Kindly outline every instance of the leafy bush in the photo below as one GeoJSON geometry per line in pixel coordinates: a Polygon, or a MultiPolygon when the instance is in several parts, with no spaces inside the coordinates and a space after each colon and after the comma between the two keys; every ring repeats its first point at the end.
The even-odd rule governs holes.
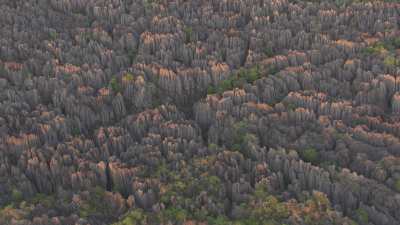
{"type": "Polygon", "coordinates": [[[23,196],[22,192],[17,189],[13,189],[12,192],[12,198],[14,202],[19,202],[23,200],[23,196]]]}
{"type": "Polygon", "coordinates": [[[256,184],[255,188],[254,195],[256,199],[264,199],[268,196],[268,192],[267,185],[263,183],[260,183],[256,184]]]}
{"type": "Polygon", "coordinates": [[[185,221],[188,217],[188,213],[186,210],[178,208],[173,207],[169,207],[163,211],[163,215],[169,220],[174,222],[181,223],[185,221]]]}
{"type": "Polygon", "coordinates": [[[217,91],[216,87],[212,86],[209,86],[207,90],[207,94],[211,94],[210,95],[218,93],[217,92],[217,91]]]}
{"type": "Polygon", "coordinates": [[[247,133],[247,128],[248,126],[246,122],[242,121],[239,122],[234,124],[233,129],[233,136],[232,140],[233,142],[234,150],[240,151],[240,150],[242,146],[245,141],[245,137],[248,132],[247,133]]]}
{"type": "Polygon", "coordinates": [[[137,54],[138,53],[134,50],[128,50],[127,55],[129,59],[129,62],[132,64],[136,58],[137,54]]]}
{"type": "Polygon", "coordinates": [[[395,188],[399,193],[400,191],[400,179],[398,179],[395,183],[395,188]]]}
{"type": "Polygon", "coordinates": [[[363,54],[368,55],[380,54],[386,51],[385,45],[381,42],[378,42],[376,43],[371,46],[364,48],[362,51],[363,54]]]}
{"type": "Polygon", "coordinates": [[[90,198],[85,201],[81,204],[79,209],[79,213],[81,217],[86,217],[96,215],[109,216],[113,217],[114,215],[111,214],[111,212],[110,205],[106,204],[105,203],[105,190],[98,186],[90,190],[90,198]]]}
{"type": "Polygon", "coordinates": [[[356,210],[356,214],[358,221],[362,223],[363,224],[368,224],[369,220],[369,218],[368,214],[364,209],[360,208],[356,210]]]}
{"type": "Polygon", "coordinates": [[[113,77],[110,81],[110,86],[112,90],[116,93],[121,92],[122,89],[116,77],[113,77]]]}
{"type": "Polygon", "coordinates": [[[51,40],[56,40],[58,37],[59,36],[56,30],[53,29],[49,31],[49,36],[51,40]]]}
{"type": "Polygon", "coordinates": [[[263,221],[267,221],[273,219],[277,219],[275,220],[286,218],[288,217],[288,210],[285,205],[285,204],[281,202],[275,197],[271,195],[262,200],[262,201],[260,205],[254,209],[253,208],[252,214],[255,218],[259,218],[260,222],[263,221]]]}
{"type": "Polygon", "coordinates": [[[269,71],[268,69],[268,73],[273,75],[279,72],[279,69],[275,66],[270,66],[269,71]]]}
{"type": "Polygon", "coordinates": [[[315,150],[317,149],[312,148],[308,148],[301,152],[302,159],[307,162],[313,163],[317,163],[319,155],[317,151],[315,150]]]}
{"type": "Polygon", "coordinates": [[[363,49],[362,52],[363,54],[368,55],[381,54],[388,51],[391,52],[392,52],[396,49],[400,48],[400,38],[398,37],[394,38],[391,38],[387,40],[374,43],[374,44],[363,49]]]}
{"type": "Polygon", "coordinates": [[[384,60],[384,65],[388,67],[396,66],[400,64],[399,62],[400,61],[395,58],[396,57],[391,56],[387,56],[384,60]]]}
{"type": "Polygon", "coordinates": [[[190,43],[193,39],[193,31],[191,27],[186,27],[184,28],[185,38],[185,43],[190,43]]]}
{"type": "Polygon", "coordinates": [[[264,50],[264,54],[268,57],[272,57],[274,54],[274,52],[272,48],[270,47],[266,47],[264,50]]]}
{"type": "Polygon", "coordinates": [[[45,207],[50,208],[54,206],[55,202],[55,197],[51,195],[47,195],[40,193],[38,193],[31,199],[30,200],[31,203],[37,205],[35,204],[40,204],[44,206],[45,207]]]}
{"type": "Polygon", "coordinates": [[[222,216],[217,216],[219,217],[209,217],[207,222],[209,223],[207,224],[214,225],[230,225],[231,223],[226,217],[222,216]]]}
{"type": "Polygon", "coordinates": [[[81,132],[79,128],[80,127],[75,126],[71,128],[71,134],[74,136],[78,136],[81,132]]]}
{"type": "Polygon", "coordinates": [[[216,86],[209,86],[207,90],[208,95],[209,94],[217,94],[215,93],[221,94],[227,90],[231,90],[235,88],[239,88],[243,87],[244,84],[248,83],[252,83],[258,79],[262,78],[258,64],[257,66],[247,69],[242,68],[235,74],[226,79],[221,82],[216,86]]]}
{"type": "Polygon", "coordinates": [[[130,73],[126,73],[122,78],[123,81],[133,81],[134,80],[134,76],[130,73]]]}
{"type": "Polygon", "coordinates": [[[125,215],[123,219],[119,222],[114,223],[113,225],[143,225],[147,224],[147,214],[146,216],[142,209],[134,209],[125,215]]]}

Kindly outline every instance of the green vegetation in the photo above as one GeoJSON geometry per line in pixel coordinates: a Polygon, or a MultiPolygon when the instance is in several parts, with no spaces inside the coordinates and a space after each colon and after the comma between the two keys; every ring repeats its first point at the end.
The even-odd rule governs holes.
{"type": "Polygon", "coordinates": [[[387,56],[384,60],[384,65],[388,67],[399,66],[400,66],[400,60],[397,59],[393,56],[387,56]]]}
{"type": "Polygon", "coordinates": [[[56,40],[58,38],[58,34],[57,31],[53,30],[50,30],[49,32],[49,36],[51,40],[56,40]]]}
{"type": "Polygon", "coordinates": [[[400,179],[398,179],[395,183],[395,187],[396,191],[400,192],[400,179]]]}
{"type": "Polygon", "coordinates": [[[218,151],[219,147],[218,145],[214,143],[210,143],[208,146],[208,150],[209,149],[213,151],[218,151]]]}
{"type": "MultiPolygon", "coordinates": [[[[255,189],[249,200],[239,205],[243,215],[241,219],[232,220],[223,215],[218,215],[208,211],[206,208],[196,208],[188,209],[182,206],[193,204],[193,200],[189,198],[185,202],[180,199],[182,192],[178,196],[175,192],[175,202],[172,204],[165,202],[166,208],[159,213],[144,212],[142,209],[135,209],[126,214],[121,221],[113,224],[114,225],[169,224],[182,224],[190,220],[200,221],[212,225],[255,225],[259,224],[282,225],[281,221],[287,219],[294,214],[303,219],[308,224],[322,224],[321,221],[327,221],[332,220],[332,213],[329,200],[326,195],[320,192],[313,192],[312,196],[304,202],[282,202],[276,197],[270,194],[267,189],[268,184],[264,181],[256,184],[255,189]]],[[[207,186],[221,185],[219,178],[211,176],[205,179],[199,178],[204,181],[199,183],[193,180],[188,182],[182,180],[183,183],[187,183],[186,188],[194,191],[194,193],[199,193],[199,191],[205,191],[209,193],[207,186]],[[197,190],[192,188],[197,187],[197,190]]],[[[207,196],[212,202],[212,194],[207,196]]],[[[360,211],[363,217],[365,217],[364,212],[360,211]]]]}
{"type": "Polygon", "coordinates": [[[395,37],[397,38],[392,38],[385,41],[381,41],[374,43],[374,44],[363,49],[362,52],[365,55],[372,55],[385,54],[385,57],[383,63],[386,67],[391,67],[400,66],[400,60],[395,57],[395,53],[394,52],[395,50],[400,48],[400,37],[395,37]]]}
{"type": "Polygon", "coordinates": [[[47,195],[42,193],[37,193],[33,198],[29,200],[29,202],[36,205],[36,204],[40,204],[47,208],[50,208],[54,206],[56,200],[54,196],[50,195],[47,195]]]}
{"type": "Polygon", "coordinates": [[[23,200],[23,196],[22,192],[17,189],[13,189],[12,192],[12,198],[13,202],[19,203],[20,202],[23,200]]]}
{"type": "MultiPolygon", "coordinates": [[[[376,2],[399,2],[399,0],[335,0],[334,2],[338,7],[347,6],[354,3],[359,3],[376,2]]],[[[316,3],[329,2],[329,0],[289,0],[289,2],[294,3],[307,2],[316,3]]]]}
{"type": "Polygon", "coordinates": [[[146,12],[150,10],[152,6],[153,0],[143,0],[143,4],[145,9],[145,13],[146,12]]]}
{"type": "Polygon", "coordinates": [[[163,211],[163,215],[166,219],[171,221],[175,221],[179,223],[181,223],[185,221],[188,217],[188,213],[186,210],[178,208],[173,207],[169,207],[163,211]]]}
{"type": "Polygon", "coordinates": [[[227,90],[231,90],[235,88],[239,88],[243,87],[244,84],[248,83],[252,83],[258,79],[262,78],[261,77],[259,66],[256,66],[249,69],[243,69],[245,68],[240,69],[237,73],[222,81],[219,85],[215,86],[210,86],[207,91],[208,91],[208,94],[217,94],[215,93],[221,94],[227,90]]]}
{"type": "Polygon", "coordinates": [[[246,122],[242,121],[239,122],[234,124],[233,129],[233,135],[232,142],[233,140],[232,149],[236,151],[240,151],[242,148],[245,142],[246,136],[248,132],[247,131],[248,126],[246,122]]]}
{"type": "Polygon", "coordinates": [[[123,75],[122,80],[125,81],[129,81],[127,82],[132,81],[134,80],[134,75],[130,73],[125,73],[127,74],[123,75]]]}
{"type": "Polygon", "coordinates": [[[123,219],[119,222],[114,223],[111,225],[144,225],[148,224],[147,221],[147,216],[142,209],[134,209],[125,215],[123,219]]]}
{"type": "Polygon", "coordinates": [[[362,51],[363,54],[368,55],[380,54],[386,51],[386,49],[384,43],[380,42],[378,42],[376,43],[371,46],[364,48],[362,51]]]}
{"type": "Polygon", "coordinates": [[[193,39],[193,29],[190,27],[186,27],[184,28],[185,38],[185,43],[190,43],[193,39]]]}
{"type": "Polygon", "coordinates": [[[109,85],[114,92],[117,93],[122,91],[122,88],[118,81],[116,77],[113,77],[110,81],[109,85]]]}
{"type": "Polygon", "coordinates": [[[367,213],[364,209],[360,208],[356,210],[357,218],[358,221],[362,223],[360,224],[368,224],[369,220],[368,211],[367,213]]]}
{"type": "Polygon", "coordinates": [[[264,53],[267,57],[271,57],[274,56],[274,52],[272,48],[271,47],[267,47],[265,48],[264,49],[264,53]]]}
{"type": "Polygon", "coordinates": [[[229,220],[224,216],[218,216],[216,217],[209,217],[207,220],[208,224],[213,225],[227,225],[231,224],[229,220]]]}
{"type": "Polygon", "coordinates": [[[371,55],[380,54],[390,51],[388,52],[392,52],[396,49],[399,49],[400,47],[400,37],[395,37],[397,38],[392,38],[385,41],[381,41],[377,42],[372,45],[367,47],[362,50],[362,53],[366,55],[371,55]]]}
{"type": "Polygon", "coordinates": [[[39,204],[45,208],[54,208],[56,201],[55,196],[51,195],[47,195],[40,193],[36,194],[34,197],[27,199],[23,200],[23,193],[17,189],[13,189],[11,193],[12,203],[0,208],[0,224],[11,224],[11,221],[21,221],[25,218],[29,217],[33,210],[35,205],[39,205],[39,204]]]}
{"type": "Polygon", "coordinates": [[[261,223],[261,221],[269,221],[273,222],[280,219],[287,218],[289,215],[288,209],[287,209],[285,204],[281,202],[279,202],[277,198],[271,195],[269,195],[269,196],[262,200],[260,205],[254,209],[252,213],[254,217],[259,219],[261,223]]]}
{"type": "Polygon", "coordinates": [[[85,218],[90,216],[97,215],[108,216],[112,217],[115,216],[111,214],[110,206],[104,203],[105,190],[100,187],[96,187],[89,191],[90,195],[88,200],[87,198],[79,207],[79,212],[80,216],[85,218]]]}
{"type": "Polygon", "coordinates": [[[79,127],[75,126],[71,128],[71,133],[73,136],[77,136],[81,133],[79,127]]]}
{"type": "Polygon", "coordinates": [[[300,153],[301,156],[304,161],[309,162],[314,164],[318,162],[319,155],[316,149],[312,148],[307,148],[309,149],[306,149],[300,153]]]}
{"type": "Polygon", "coordinates": [[[136,58],[137,54],[138,53],[134,50],[128,50],[127,55],[129,59],[129,62],[132,64],[136,58]]]}
{"type": "Polygon", "coordinates": [[[289,111],[293,111],[297,108],[296,105],[292,103],[288,103],[286,106],[286,107],[288,110],[289,111]]]}
{"type": "Polygon", "coordinates": [[[244,121],[236,122],[233,126],[232,136],[233,136],[232,140],[232,144],[227,146],[230,148],[234,151],[240,152],[243,156],[248,157],[252,157],[250,149],[251,149],[250,145],[253,143],[258,143],[258,139],[257,136],[249,132],[248,124],[244,121]]]}

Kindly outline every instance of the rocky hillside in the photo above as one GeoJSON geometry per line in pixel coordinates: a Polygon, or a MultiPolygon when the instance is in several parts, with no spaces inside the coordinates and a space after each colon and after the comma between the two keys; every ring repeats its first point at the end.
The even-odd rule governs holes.
{"type": "Polygon", "coordinates": [[[333,0],[97,0],[0,0],[0,225],[179,225],[284,224],[395,225],[400,223],[400,1],[333,0]]]}

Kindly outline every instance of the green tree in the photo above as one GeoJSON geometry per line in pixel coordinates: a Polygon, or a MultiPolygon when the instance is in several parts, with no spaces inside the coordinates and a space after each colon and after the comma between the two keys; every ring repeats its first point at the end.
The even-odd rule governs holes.
{"type": "Polygon", "coordinates": [[[110,81],[110,85],[111,89],[116,93],[119,92],[121,92],[122,89],[116,77],[113,77],[110,81]]]}
{"type": "Polygon", "coordinates": [[[319,156],[319,154],[316,149],[312,148],[308,148],[301,152],[302,159],[307,162],[313,163],[317,163],[319,156]]]}
{"type": "Polygon", "coordinates": [[[12,192],[12,198],[14,202],[19,202],[23,200],[23,196],[22,192],[17,189],[13,189],[12,192]]]}
{"type": "Polygon", "coordinates": [[[114,225],[146,225],[147,223],[147,217],[143,211],[142,209],[135,209],[126,214],[122,220],[113,224],[114,225]]]}
{"type": "Polygon", "coordinates": [[[388,67],[396,66],[400,63],[398,61],[395,57],[391,56],[387,56],[384,60],[384,65],[388,67]]]}
{"type": "Polygon", "coordinates": [[[363,224],[368,224],[369,220],[368,212],[361,208],[360,208],[356,210],[356,214],[358,221],[362,223],[363,224]]]}
{"type": "Polygon", "coordinates": [[[170,207],[166,209],[165,209],[163,213],[166,218],[172,222],[177,223],[181,223],[185,221],[188,217],[188,213],[186,210],[179,208],[174,207],[170,207]]]}
{"type": "Polygon", "coordinates": [[[400,179],[398,179],[395,183],[395,188],[399,193],[400,191],[400,179]]]}
{"type": "Polygon", "coordinates": [[[185,43],[190,43],[192,41],[193,37],[193,29],[190,27],[186,27],[184,28],[185,38],[185,43]]]}

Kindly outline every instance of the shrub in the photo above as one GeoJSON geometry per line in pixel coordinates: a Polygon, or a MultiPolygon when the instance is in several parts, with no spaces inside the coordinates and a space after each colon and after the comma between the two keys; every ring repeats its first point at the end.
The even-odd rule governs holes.
{"type": "Polygon", "coordinates": [[[382,42],[378,42],[376,43],[371,46],[367,47],[362,50],[362,53],[368,55],[380,54],[384,52],[385,51],[386,51],[385,45],[382,42]]]}
{"type": "Polygon", "coordinates": [[[208,145],[208,149],[210,149],[212,151],[218,151],[219,148],[217,144],[213,143],[211,143],[208,145]]]}
{"type": "Polygon", "coordinates": [[[79,209],[80,209],[79,213],[81,217],[86,217],[90,216],[95,215],[114,216],[111,213],[111,205],[107,204],[105,204],[105,197],[104,199],[105,193],[106,193],[104,189],[98,186],[96,186],[96,187],[90,190],[89,189],[90,194],[90,198],[85,201],[80,205],[79,209]]]}
{"type": "Polygon", "coordinates": [[[174,207],[170,207],[166,209],[165,209],[163,213],[163,214],[166,218],[172,222],[176,222],[180,223],[185,221],[188,217],[188,213],[186,210],[174,207]]]}
{"type": "Polygon", "coordinates": [[[261,77],[260,76],[259,66],[258,65],[254,67],[253,67],[247,71],[246,75],[246,79],[248,83],[252,83],[261,77]]]}
{"type": "Polygon", "coordinates": [[[392,38],[385,41],[380,41],[375,43],[371,46],[369,46],[363,49],[362,52],[362,53],[367,55],[380,54],[388,51],[393,52],[395,49],[400,48],[400,38],[396,37],[397,38],[392,38]]]}
{"type": "Polygon", "coordinates": [[[211,217],[209,217],[207,222],[209,223],[207,224],[214,225],[228,225],[232,223],[225,217],[223,216],[219,216],[215,218],[211,217]]]}
{"type": "Polygon", "coordinates": [[[79,127],[75,126],[71,128],[71,133],[73,136],[77,136],[81,133],[79,127]]]}
{"type": "Polygon", "coordinates": [[[123,81],[133,81],[134,80],[134,76],[130,73],[126,73],[123,77],[123,79],[122,77],[123,81]]]}
{"type": "Polygon", "coordinates": [[[110,86],[111,88],[115,93],[120,92],[121,92],[121,88],[122,89],[116,77],[113,77],[110,81],[110,86]]]}
{"type": "Polygon", "coordinates": [[[192,41],[193,37],[193,31],[191,27],[186,27],[184,28],[185,38],[185,43],[190,43],[192,41]]]}
{"type": "Polygon", "coordinates": [[[209,86],[207,90],[207,94],[211,95],[212,94],[216,94],[217,92],[217,91],[216,87],[212,86],[209,86]]]}
{"type": "Polygon", "coordinates": [[[397,66],[399,64],[400,64],[396,58],[392,56],[387,56],[384,60],[384,65],[388,67],[397,66]]]}
{"type": "Polygon", "coordinates": [[[303,160],[307,162],[314,163],[316,163],[318,160],[319,155],[317,151],[315,150],[317,149],[311,148],[307,148],[309,149],[305,149],[301,154],[303,160]]]}
{"type": "Polygon", "coordinates": [[[58,38],[58,34],[56,30],[51,30],[50,32],[49,30],[49,35],[51,40],[56,40],[58,38]]]}
{"type": "Polygon", "coordinates": [[[252,83],[257,80],[261,78],[260,70],[258,66],[254,66],[253,68],[247,69],[242,68],[235,74],[224,80],[217,85],[215,86],[209,86],[207,90],[208,95],[209,94],[214,94],[216,93],[221,94],[226,91],[234,88],[238,88],[243,87],[244,84],[248,83],[252,83]]]}
{"type": "Polygon", "coordinates": [[[13,189],[12,192],[12,198],[14,202],[19,202],[23,200],[23,196],[22,192],[17,189],[13,189]]]}
{"type": "Polygon", "coordinates": [[[257,199],[265,199],[268,195],[268,191],[267,184],[263,183],[260,183],[256,184],[254,193],[254,197],[257,199]]]}
{"type": "Polygon", "coordinates": [[[400,179],[398,179],[395,183],[395,187],[396,191],[400,192],[400,179]]]}
{"type": "Polygon", "coordinates": [[[132,64],[136,58],[137,54],[138,53],[134,50],[128,50],[127,55],[129,59],[129,62],[132,64]]]}
{"type": "Polygon", "coordinates": [[[274,54],[273,49],[270,47],[266,47],[264,50],[264,54],[268,57],[272,57],[274,54]]]}
{"type": "Polygon", "coordinates": [[[271,65],[268,71],[268,73],[273,75],[278,73],[279,71],[279,69],[275,66],[272,65],[272,67],[271,65]]]}
{"type": "Polygon", "coordinates": [[[233,129],[233,144],[241,145],[243,144],[245,139],[245,135],[247,134],[247,128],[248,126],[246,122],[242,121],[239,122],[234,124],[233,129]]]}
{"type": "Polygon", "coordinates": [[[397,38],[393,38],[392,41],[393,46],[398,49],[399,47],[400,49],[400,37],[395,37],[397,38]]]}
{"type": "Polygon", "coordinates": [[[360,208],[356,210],[356,214],[358,221],[362,223],[363,224],[368,224],[369,218],[368,214],[364,209],[360,208]]]}
{"type": "Polygon", "coordinates": [[[263,200],[262,201],[260,205],[260,206],[255,208],[252,213],[255,218],[259,218],[259,220],[264,221],[266,221],[274,219],[278,219],[287,218],[288,216],[288,210],[285,204],[280,202],[279,201],[276,197],[272,196],[269,196],[263,200]]]}
{"type": "MultiPolygon", "coordinates": [[[[229,90],[233,88],[232,81],[234,80],[230,79],[225,79],[227,80],[223,80],[220,85],[220,88],[218,88],[224,91],[229,90]]],[[[219,89],[218,91],[220,91],[219,89]]]]}
{"type": "Polygon", "coordinates": [[[113,225],[143,225],[147,224],[147,217],[144,213],[142,209],[135,209],[126,214],[122,220],[122,221],[114,223],[113,225]]]}

